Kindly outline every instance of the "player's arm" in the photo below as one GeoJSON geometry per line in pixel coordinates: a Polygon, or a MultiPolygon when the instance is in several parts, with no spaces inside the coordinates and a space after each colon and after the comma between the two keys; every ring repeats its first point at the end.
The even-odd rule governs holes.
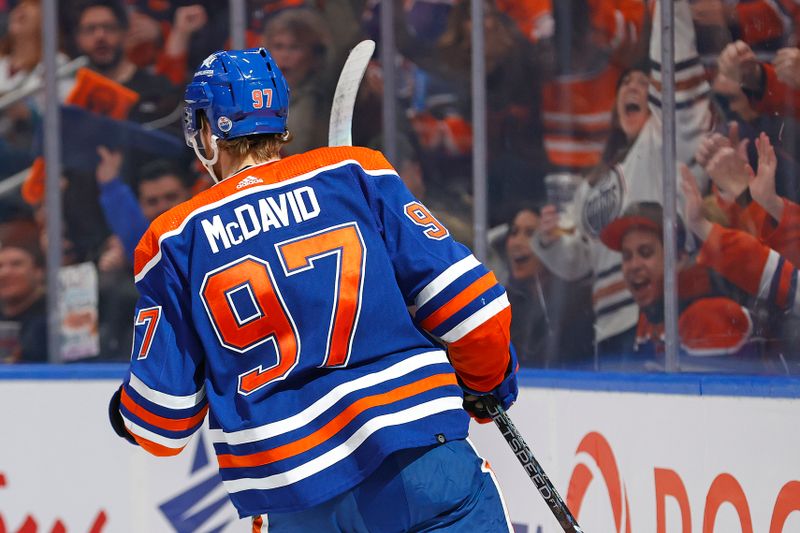
{"type": "Polygon", "coordinates": [[[506,293],[493,274],[462,245],[454,241],[447,230],[423,204],[411,195],[393,169],[390,174],[363,176],[368,198],[383,235],[384,241],[395,268],[397,282],[408,304],[416,307],[415,319],[419,326],[447,345],[449,356],[464,389],[475,394],[494,394],[507,407],[515,400],[517,363],[511,347],[509,330],[511,313],[506,293]]]}
{"type": "Polygon", "coordinates": [[[742,231],[722,227],[714,223],[697,257],[698,264],[710,267],[738,287],[755,297],[776,306],[783,311],[800,314],[800,301],[797,297],[798,285],[798,271],[793,264],[774,250],[760,242],[754,237],[742,231]]]}
{"type": "MultiPolygon", "coordinates": [[[[675,93],[677,140],[677,160],[682,161],[690,161],[694,154],[696,141],[700,135],[708,130],[711,124],[711,116],[709,96],[711,91],[696,48],[696,36],[689,5],[686,0],[677,0],[674,6],[675,17],[674,24],[675,43],[674,66],[676,88],[675,93]]],[[[657,128],[660,136],[662,109],[661,23],[660,6],[656,4],[650,44],[651,82],[648,96],[651,111],[658,121],[652,125],[657,128]]]]}
{"type": "MultiPolygon", "coordinates": [[[[181,282],[165,254],[143,275],[138,267],[137,286],[140,293],[134,320],[134,341],[130,368],[121,386],[112,398],[109,407],[111,424],[117,434],[141,446],[151,454],[165,456],[178,454],[202,424],[208,408],[204,385],[203,360],[203,349],[194,332],[190,306],[181,282]]],[[[154,237],[149,231],[141,241],[145,244],[154,237]]],[[[137,264],[142,248],[141,243],[137,253],[137,264]]]]}
{"type": "Polygon", "coordinates": [[[734,7],[735,16],[734,25],[736,36],[749,44],[754,45],[780,39],[786,34],[791,33],[792,20],[777,4],[783,0],[754,0],[747,2],[738,2],[734,7]]]}

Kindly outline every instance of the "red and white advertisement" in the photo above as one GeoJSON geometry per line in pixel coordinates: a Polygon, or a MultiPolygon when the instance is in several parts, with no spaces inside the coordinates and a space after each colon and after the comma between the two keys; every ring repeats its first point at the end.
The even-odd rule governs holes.
{"type": "MultiPolygon", "coordinates": [[[[612,533],[800,533],[800,426],[797,422],[800,402],[788,399],[581,391],[524,388],[509,414],[533,453],[585,531],[612,533]]],[[[490,461],[503,490],[517,532],[546,533],[563,531],[494,424],[471,428],[471,438],[480,452],[490,461]]]]}
{"type": "MultiPolygon", "coordinates": [[[[713,397],[522,388],[518,403],[508,412],[562,497],[568,502],[584,530],[591,533],[761,533],[800,532],[800,401],[774,398],[713,397]]],[[[209,439],[201,432],[178,457],[154,458],[116,437],[107,422],[107,402],[118,383],[111,380],[1,380],[0,395],[0,533],[232,532],[250,530],[248,521],[239,521],[221,484],[209,439]]],[[[501,483],[517,533],[554,533],[562,531],[494,424],[472,428],[472,440],[491,464],[501,483]]]]}
{"type": "Polygon", "coordinates": [[[0,381],[0,482],[0,533],[147,533],[250,531],[249,521],[240,521],[223,488],[210,442],[204,432],[196,435],[179,456],[164,458],[153,457],[116,436],[108,423],[107,407],[109,398],[119,385],[117,381],[5,381],[0,381]]]}

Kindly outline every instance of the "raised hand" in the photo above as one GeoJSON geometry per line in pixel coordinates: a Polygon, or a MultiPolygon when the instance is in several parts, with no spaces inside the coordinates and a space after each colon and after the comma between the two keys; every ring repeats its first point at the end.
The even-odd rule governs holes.
{"type": "Polygon", "coordinates": [[[737,153],[744,162],[748,162],[747,147],[749,139],[740,140],[739,125],[735,120],[728,123],[728,133],[727,137],[720,133],[715,133],[705,136],[698,147],[695,153],[695,158],[701,166],[705,168],[718,150],[724,147],[730,147],[735,149],[737,153]]]}
{"type": "Polygon", "coordinates": [[[177,8],[175,12],[173,30],[189,35],[197,31],[206,25],[207,21],[207,14],[205,8],[199,4],[195,4],[177,8]]]}
{"type": "Polygon", "coordinates": [[[726,137],[719,133],[713,133],[713,134],[705,136],[699,145],[695,153],[695,158],[700,165],[704,168],[707,166],[715,154],[721,149],[725,147],[732,147],[732,144],[728,137],[726,137]]]}
{"type": "Polygon", "coordinates": [[[760,81],[760,65],[753,50],[746,44],[741,39],[727,45],[718,58],[719,73],[749,89],[757,89],[760,81]]]}
{"type": "Polygon", "coordinates": [[[129,49],[143,43],[158,43],[162,36],[162,30],[160,24],[153,18],[141,12],[136,11],[130,15],[129,26],[125,41],[126,45],[129,49]]]}
{"type": "Polygon", "coordinates": [[[557,208],[553,205],[547,205],[541,209],[539,225],[536,232],[539,242],[544,246],[551,244],[560,238],[561,234],[558,225],[560,217],[557,208]]]}
{"type": "Polygon", "coordinates": [[[123,161],[123,156],[121,151],[113,151],[104,146],[98,146],[97,150],[100,160],[96,168],[95,178],[99,184],[104,184],[108,183],[119,176],[123,161]]]}
{"type": "Polygon", "coordinates": [[[703,199],[699,191],[696,178],[686,164],[680,163],[680,170],[682,178],[681,183],[681,187],[684,194],[684,218],[689,230],[701,239],[705,240],[712,229],[712,224],[705,217],[703,213],[703,199]]]}
{"type": "Polygon", "coordinates": [[[730,146],[722,146],[713,155],[704,168],[720,191],[731,202],[747,189],[754,172],[747,162],[742,159],[739,152],[730,146]]]}
{"type": "Polygon", "coordinates": [[[170,56],[179,56],[187,52],[192,34],[204,27],[207,23],[208,19],[205,8],[202,5],[196,4],[176,8],[174,18],[173,29],[170,33],[165,44],[165,53],[170,56]]]}
{"type": "Polygon", "coordinates": [[[777,156],[768,136],[762,132],[756,142],[756,146],[758,154],[758,168],[749,185],[752,198],[759,204],[776,220],[781,220],[784,205],[782,198],[776,194],[775,178],[777,166],[777,156]]]}
{"type": "Polygon", "coordinates": [[[793,47],[781,49],[777,52],[772,62],[775,68],[778,79],[793,89],[796,90],[800,89],[800,49],[793,47]]]}

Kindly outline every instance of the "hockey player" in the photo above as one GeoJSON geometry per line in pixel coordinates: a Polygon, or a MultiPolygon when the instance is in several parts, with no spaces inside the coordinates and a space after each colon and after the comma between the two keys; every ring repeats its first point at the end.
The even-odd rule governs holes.
{"type": "Polygon", "coordinates": [[[108,409],[117,434],[159,456],[177,455],[208,416],[223,483],[241,517],[253,517],[254,531],[268,522],[270,531],[511,531],[501,496],[490,471],[466,441],[469,416],[486,419],[479,396],[491,393],[506,408],[516,399],[516,358],[509,342],[510,307],[503,287],[406,188],[381,153],[354,147],[322,148],[280,160],[279,149],[292,137],[286,129],[289,91],[282,74],[265,48],[213,53],[202,64],[184,93],[186,141],[219,184],[156,218],[136,249],[135,276],[140,295],[135,318],[135,339],[130,370],[108,409]]]}

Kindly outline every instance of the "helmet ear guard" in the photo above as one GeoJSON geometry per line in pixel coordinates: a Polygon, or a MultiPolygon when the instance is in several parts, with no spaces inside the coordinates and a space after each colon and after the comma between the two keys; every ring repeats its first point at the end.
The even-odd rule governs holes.
{"type": "Polygon", "coordinates": [[[206,158],[202,153],[201,155],[197,138],[200,132],[198,132],[191,137],[187,138],[187,144],[193,148],[196,156],[204,166],[216,184],[220,182],[220,178],[216,176],[213,166],[218,160],[220,151],[217,143],[219,138],[215,135],[211,134],[211,158],[206,158]]]}

